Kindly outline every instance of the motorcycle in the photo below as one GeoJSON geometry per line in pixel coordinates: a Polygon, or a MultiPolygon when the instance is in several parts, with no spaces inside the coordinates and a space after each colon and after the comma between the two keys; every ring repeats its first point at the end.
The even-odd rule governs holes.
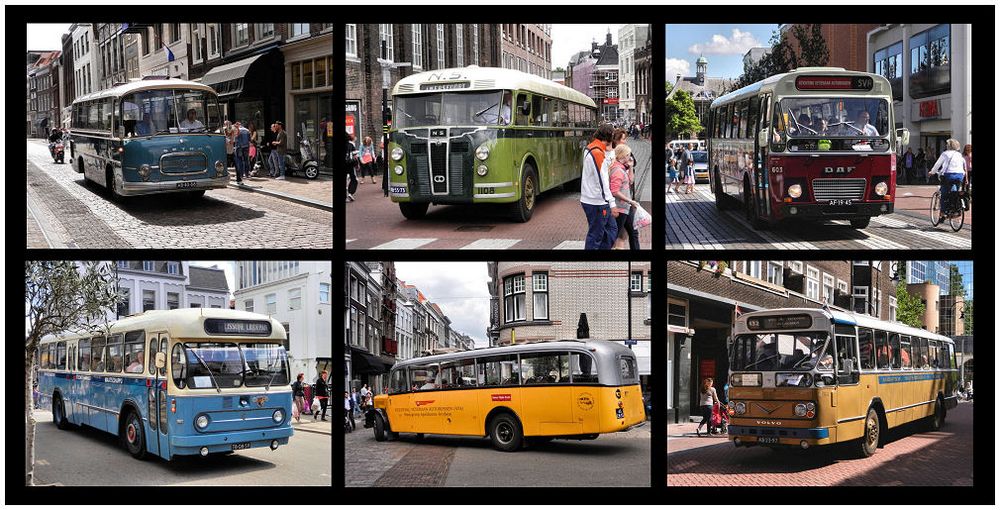
{"type": "Polygon", "coordinates": [[[50,142],[49,145],[50,154],[54,162],[60,164],[64,163],[65,159],[65,149],[64,142],[61,138],[58,142],[50,142]]]}
{"type": "Polygon", "coordinates": [[[295,172],[300,172],[304,174],[306,178],[312,180],[318,178],[319,172],[319,165],[314,155],[311,143],[304,135],[300,134],[299,151],[299,159],[297,163],[290,155],[286,155],[286,173],[291,174],[295,172]]]}

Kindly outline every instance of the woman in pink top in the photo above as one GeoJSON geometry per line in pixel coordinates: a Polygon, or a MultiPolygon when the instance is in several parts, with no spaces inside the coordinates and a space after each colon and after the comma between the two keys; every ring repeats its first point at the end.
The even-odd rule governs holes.
{"type": "Polygon", "coordinates": [[[631,165],[633,160],[630,147],[624,144],[619,144],[614,149],[614,158],[609,171],[609,184],[610,190],[616,201],[616,207],[612,210],[618,225],[619,239],[628,238],[629,250],[639,250],[639,239],[633,223],[633,208],[637,205],[632,196],[632,187],[634,179],[634,175],[631,165]]]}

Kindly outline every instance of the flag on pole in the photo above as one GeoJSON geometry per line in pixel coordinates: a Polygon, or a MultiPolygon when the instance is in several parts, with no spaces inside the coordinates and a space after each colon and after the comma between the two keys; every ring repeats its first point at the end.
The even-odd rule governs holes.
{"type": "Polygon", "coordinates": [[[172,63],[175,59],[175,57],[169,47],[165,46],[165,47],[167,54],[167,61],[172,63]]]}

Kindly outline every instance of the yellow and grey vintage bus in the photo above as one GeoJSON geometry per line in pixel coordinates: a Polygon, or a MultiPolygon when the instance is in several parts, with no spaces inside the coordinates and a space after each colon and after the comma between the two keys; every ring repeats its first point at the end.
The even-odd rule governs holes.
{"type": "Polygon", "coordinates": [[[584,94],[549,80],[515,70],[471,66],[418,73],[399,80],[392,89],[393,121],[388,144],[390,174],[389,193],[392,201],[399,203],[402,214],[409,219],[422,219],[431,204],[466,204],[509,203],[515,221],[528,222],[534,210],[538,194],[580,178],[583,150],[597,125],[596,103],[584,94]]]}
{"type": "Polygon", "coordinates": [[[736,446],[783,445],[805,449],[812,446],[851,442],[860,456],[868,457],[883,445],[886,430],[909,422],[924,420],[929,428],[936,430],[943,425],[947,411],[957,405],[958,374],[953,341],[947,337],[899,323],[879,320],[866,315],[822,309],[790,308],[747,313],[736,320],[731,348],[729,405],[732,416],[728,434],[736,446]]]}

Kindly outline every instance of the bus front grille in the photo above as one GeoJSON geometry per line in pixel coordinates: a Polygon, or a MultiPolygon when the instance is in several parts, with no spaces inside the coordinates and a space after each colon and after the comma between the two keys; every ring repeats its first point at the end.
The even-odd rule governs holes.
{"type": "Polygon", "coordinates": [[[866,180],[863,178],[850,178],[848,179],[814,179],[812,182],[813,193],[816,201],[845,200],[859,200],[863,199],[866,187],[866,180]]]}
{"type": "Polygon", "coordinates": [[[177,152],[165,154],[160,158],[160,172],[170,174],[181,174],[202,173],[207,171],[208,167],[208,162],[205,154],[196,152],[177,152]]]}
{"type": "Polygon", "coordinates": [[[447,170],[448,156],[448,145],[446,141],[436,142],[432,140],[429,144],[430,160],[430,167],[431,187],[433,194],[438,195],[448,193],[448,174],[447,170]]]}

